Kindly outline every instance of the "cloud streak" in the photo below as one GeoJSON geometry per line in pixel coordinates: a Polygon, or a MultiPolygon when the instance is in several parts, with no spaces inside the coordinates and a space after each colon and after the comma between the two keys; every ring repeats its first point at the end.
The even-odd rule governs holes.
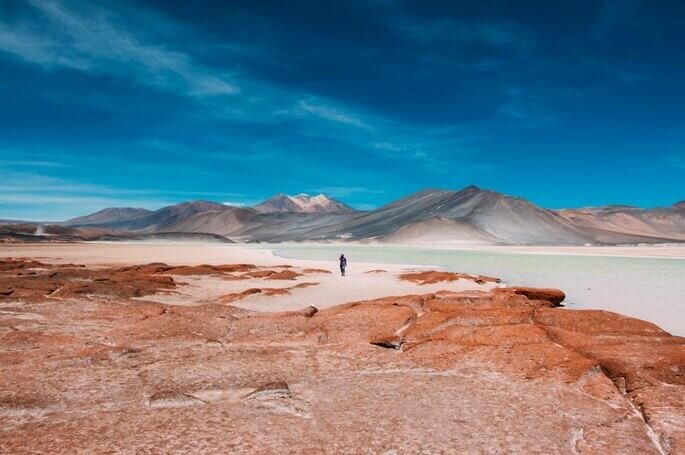
{"type": "Polygon", "coordinates": [[[148,190],[123,190],[105,185],[88,184],[68,179],[44,175],[39,173],[10,170],[0,167],[0,208],[3,218],[25,218],[27,213],[31,214],[28,219],[53,220],[60,221],[111,206],[131,206],[151,208],[158,208],[170,203],[165,196],[152,197],[155,193],[148,190]],[[36,217],[35,213],[40,213],[41,217],[36,217]]]}
{"type": "MultiPolygon", "coordinates": [[[[169,45],[157,45],[149,34],[141,33],[120,14],[114,11],[63,0],[28,0],[34,16],[21,22],[3,23],[0,18],[0,49],[20,59],[51,70],[70,69],[93,75],[105,75],[167,92],[200,98],[196,106],[182,114],[189,122],[205,125],[209,119],[216,124],[234,125],[239,124],[257,125],[269,128],[288,123],[292,136],[337,138],[357,146],[369,142],[418,143],[415,137],[409,137],[405,125],[385,117],[350,107],[344,103],[314,93],[286,88],[251,77],[247,73],[204,66],[191,55],[169,45]]],[[[402,159],[427,163],[426,169],[434,170],[436,161],[434,151],[405,147],[395,153],[375,147],[366,147],[378,157],[393,158],[404,155],[402,159]]],[[[184,147],[173,149],[173,141],[166,140],[141,145],[159,149],[166,148],[169,153],[185,154],[197,152],[184,147]]],[[[254,154],[227,153],[222,150],[217,156],[249,162],[254,154]]],[[[497,40],[492,32],[470,30],[464,33],[473,35],[473,39],[497,40]]],[[[160,15],[158,27],[173,27],[169,20],[160,15]]],[[[242,46],[236,53],[247,52],[242,46]]],[[[211,158],[213,150],[205,154],[211,158]]]]}
{"type": "Polygon", "coordinates": [[[316,193],[320,193],[335,197],[342,198],[362,194],[371,195],[384,193],[384,190],[371,188],[360,186],[325,186],[308,190],[309,192],[316,193]]]}
{"type": "Polygon", "coordinates": [[[370,129],[370,126],[364,122],[361,118],[352,114],[344,112],[336,108],[315,102],[304,100],[300,100],[298,103],[298,108],[305,113],[314,115],[323,119],[335,122],[353,126],[364,129],[370,129]]]}
{"type": "Polygon", "coordinates": [[[48,168],[67,167],[68,165],[64,163],[60,162],[43,160],[0,160],[0,167],[12,168],[19,167],[31,167],[48,168]]]}
{"type": "Polygon", "coordinates": [[[12,25],[3,24],[0,29],[0,49],[28,62],[35,63],[50,69],[64,68],[97,74],[104,74],[135,79],[137,83],[175,92],[179,91],[189,95],[224,95],[237,93],[240,89],[226,77],[198,64],[187,54],[163,47],[144,43],[136,36],[117,23],[117,17],[111,12],[100,10],[78,11],[61,2],[46,0],[29,0],[32,10],[46,20],[40,24],[24,22],[12,25]]]}

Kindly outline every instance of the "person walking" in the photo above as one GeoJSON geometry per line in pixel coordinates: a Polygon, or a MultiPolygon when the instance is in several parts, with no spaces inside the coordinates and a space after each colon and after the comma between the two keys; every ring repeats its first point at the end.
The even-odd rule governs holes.
{"type": "Polygon", "coordinates": [[[341,254],[339,260],[341,275],[345,277],[345,273],[347,265],[347,260],[344,254],[341,254]]]}

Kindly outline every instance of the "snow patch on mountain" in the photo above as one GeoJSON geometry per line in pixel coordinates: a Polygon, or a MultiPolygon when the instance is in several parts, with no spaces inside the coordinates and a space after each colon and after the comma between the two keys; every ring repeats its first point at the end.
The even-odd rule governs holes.
{"type": "Polygon", "coordinates": [[[262,213],[350,213],[356,211],[353,208],[324,194],[313,196],[303,193],[292,196],[284,194],[279,194],[256,206],[255,209],[262,213]]]}

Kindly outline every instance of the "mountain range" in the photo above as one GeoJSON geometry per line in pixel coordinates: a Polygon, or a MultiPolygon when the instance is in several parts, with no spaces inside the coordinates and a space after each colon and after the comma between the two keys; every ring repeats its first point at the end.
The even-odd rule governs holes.
{"type": "Polygon", "coordinates": [[[206,201],[186,202],[152,211],[138,208],[108,208],[93,214],[68,220],[61,225],[73,228],[87,228],[141,235],[168,233],[210,234],[241,242],[320,241],[355,241],[409,244],[455,243],[462,244],[566,244],[573,245],[596,244],[660,243],[685,241],[685,201],[664,208],[646,209],[624,206],[555,210],[545,209],[523,199],[471,186],[458,191],[424,190],[372,211],[359,211],[325,195],[311,196],[303,194],[292,196],[281,194],[253,207],[237,207],[206,201]]]}

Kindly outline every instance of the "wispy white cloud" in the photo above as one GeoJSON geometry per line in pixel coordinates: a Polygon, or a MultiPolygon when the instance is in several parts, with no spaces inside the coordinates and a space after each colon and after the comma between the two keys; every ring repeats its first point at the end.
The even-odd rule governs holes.
{"type": "Polygon", "coordinates": [[[83,214],[84,206],[92,206],[95,211],[109,206],[152,206],[156,208],[159,207],[159,201],[153,201],[141,199],[135,199],[97,196],[95,195],[91,196],[79,194],[49,194],[43,192],[39,193],[2,193],[0,196],[0,203],[5,204],[41,205],[50,204],[68,205],[74,207],[73,213],[83,214]],[[80,209],[76,211],[76,206],[80,209]]]}
{"type": "Polygon", "coordinates": [[[246,205],[247,204],[243,202],[239,202],[228,201],[221,203],[224,205],[232,207],[245,207],[246,205]]]}
{"type": "Polygon", "coordinates": [[[373,143],[372,146],[380,156],[402,160],[418,161],[429,167],[439,164],[438,153],[434,151],[429,153],[426,145],[421,143],[415,144],[402,144],[385,141],[381,142],[373,143]]]}
{"type": "Polygon", "coordinates": [[[21,59],[50,68],[66,68],[91,73],[107,74],[136,79],[137,83],[172,91],[180,91],[192,95],[216,95],[237,93],[240,88],[224,75],[204,67],[196,62],[187,54],[165,47],[145,43],[119,23],[113,12],[69,4],[48,0],[28,0],[36,13],[48,20],[40,22],[23,22],[11,25],[7,24],[0,25],[0,49],[12,54],[21,59]]]}
{"type": "Polygon", "coordinates": [[[45,168],[62,167],[67,167],[68,165],[61,162],[41,160],[0,160],[0,167],[41,167],[45,168]]]}
{"type": "MultiPolygon", "coordinates": [[[[433,139],[420,127],[410,127],[406,123],[325,95],[284,87],[275,82],[259,81],[253,75],[235,70],[226,61],[221,68],[200,61],[187,47],[176,45],[133,22],[116,2],[104,9],[91,3],[66,0],[27,0],[34,15],[19,22],[0,17],[0,49],[22,60],[51,70],[66,69],[93,75],[103,75],[142,86],[195,97],[193,107],[182,113],[184,125],[229,125],[254,124],[279,127],[287,123],[289,137],[303,138],[293,149],[310,140],[320,138],[338,140],[339,146],[362,149],[380,159],[409,161],[421,171],[435,173],[444,172],[443,159],[461,154],[460,150],[445,147],[444,138],[433,139]]],[[[37,213],[52,213],[59,218],[79,215],[111,205],[136,205],[154,209],[169,203],[168,199],[207,197],[232,204],[249,203],[248,198],[234,194],[144,190],[131,190],[81,183],[72,180],[26,174],[13,182],[0,172],[0,203],[35,207],[37,213]]],[[[128,170],[162,173],[162,167],[171,174],[184,157],[202,153],[204,170],[193,169],[194,174],[221,169],[213,163],[234,162],[243,166],[256,166],[283,154],[278,142],[267,137],[248,142],[233,139],[230,134],[221,134],[219,139],[210,140],[204,128],[200,139],[189,133],[179,141],[164,134],[142,138],[135,145],[141,152],[172,155],[165,163],[131,163],[128,170]]],[[[515,36],[485,28],[464,32],[463,39],[478,39],[494,42],[515,41],[515,36]]],[[[359,186],[333,187],[321,191],[339,197],[357,194],[371,194],[379,191],[359,186]]],[[[10,155],[3,167],[57,167],[51,159],[54,154],[41,161],[35,160],[32,164],[10,155]]],[[[156,26],[166,30],[168,18],[160,15],[156,26]]],[[[78,175],[79,161],[70,160],[74,171],[63,175],[78,175]]],[[[108,99],[98,99],[98,105],[106,105],[108,99]]],[[[237,47],[234,52],[250,52],[237,47]]]]}
{"type": "MultiPolygon", "coordinates": [[[[230,123],[241,122],[275,125],[285,121],[294,124],[292,133],[307,136],[350,137],[351,129],[367,136],[376,135],[391,139],[406,128],[389,119],[313,93],[284,88],[272,83],[261,81],[236,69],[222,69],[202,64],[192,55],[166,43],[152,32],[141,30],[139,23],[134,23],[119,9],[104,9],[93,4],[66,0],[27,0],[35,15],[20,22],[0,19],[0,50],[12,54],[18,58],[51,69],[70,69],[96,75],[101,74],[166,91],[188,95],[202,96],[201,109],[191,109],[183,114],[191,121],[204,123],[208,120],[230,123]],[[230,97],[208,96],[234,94],[230,97]]],[[[141,142],[142,146],[182,154],[197,152],[168,140],[141,142]]],[[[218,157],[245,160],[253,158],[255,153],[229,154],[223,152],[218,157]]],[[[160,29],[174,28],[174,22],[160,14],[156,23],[160,29]]],[[[232,47],[232,52],[250,52],[242,47],[232,47]]],[[[228,47],[233,43],[222,43],[228,47]]],[[[69,102],[81,102],[77,99],[69,102]]]]}
{"type": "Polygon", "coordinates": [[[335,197],[341,198],[361,194],[381,194],[385,192],[380,189],[361,186],[324,186],[311,189],[306,191],[313,193],[320,193],[335,197]]]}
{"type": "MultiPolygon", "coordinates": [[[[154,44],[146,34],[139,33],[114,11],[61,0],[28,0],[40,21],[35,18],[18,23],[3,23],[0,17],[0,49],[22,60],[51,69],[70,69],[92,74],[104,74],[158,89],[192,96],[235,95],[227,102],[208,103],[201,116],[231,121],[257,121],[264,123],[286,119],[305,121],[315,118],[338,125],[371,130],[370,125],[361,115],[344,106],[308,93],[296,92],[252,79],[233,70],[222,70],[200,64],[189,54],[165,45],[154,44]]],[[[241,47],[233,52],[248,52],[241,47]]],[[[148,144],[160,147],[167,144],[148,144]]],[[[167,18],[160,18],[163,23],[167,18]]]]}
{"type": "Polygon", "coordinates": [[[376,209],[379,206],[374,204],[358,203],[351,203],[350,205],[357,209],[358,210],[368,211],[376,209]]]}
{"type": "Polygon", "coordinates": [[[385,150],[395,152],[401,152],[406,150],[407,149],[403,146],[398,145],[391,142],[390,142],[384,141],[386,142],[380,142],[372,144],[375,148],[382,150],[385,150]]]}
{"type": "Polygon", "coordinates": [[[171,203],[165,196],[155,195],[146,190],[123,190],[105,185],[87,184],[67,179],[43,175],[37,173],[12,170],[0,167],[0,212],[3,218],[20,218],[58,221],[96,211],[109,206],[129,206],[151,208],[158,208],[171,203]]]}
{"type": "Polygon", "coordinates": [[[303,112],[328,120],[365,129],[370,129],[369,125],[357,115],[346,112],[338,108],[318,102],[306,100],[300,100],[298,103],[298,108],[303,112]]]}

